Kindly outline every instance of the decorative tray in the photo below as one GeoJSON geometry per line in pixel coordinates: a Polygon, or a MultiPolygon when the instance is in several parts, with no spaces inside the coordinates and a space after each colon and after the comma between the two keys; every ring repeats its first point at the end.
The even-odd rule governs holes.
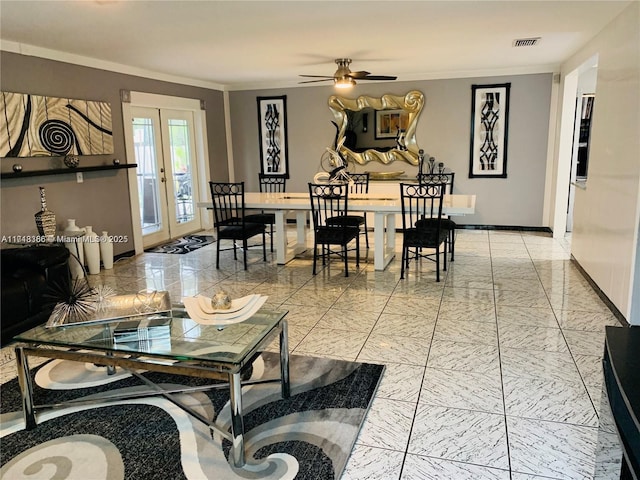
{"type": "Polygon", "coordinates": [[[382,179],[391,179],[396,178],[401,176],[406,172],[404,171],[389,171],[385,172],[366,172],[364,173],[369,173],[369,177],[371,180],[382,179]]]}
{"type": "Polygon", "coordinates": [[[171,313],[171,303],[169,291],[144,291],[135,294],[119,295],[110,296],[93,302],[89,299],[89,310],[83,314],[74,309],[68,304],[61,302],[57,304],[47,322],[46,328],[62,326],[83,325],[106,322],[144,315],[171,313]]]}

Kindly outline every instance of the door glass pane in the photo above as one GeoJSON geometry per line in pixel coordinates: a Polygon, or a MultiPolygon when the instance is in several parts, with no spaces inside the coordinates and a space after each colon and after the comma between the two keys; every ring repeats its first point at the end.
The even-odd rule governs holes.
{"type": "Polygon", "coordinates": [[[153,123],[151,118],[141,118],[135,117],[133,121],[133,137],[135,157],[135,161],[138,165],[137,170],[139,201],[143,235],[155,232],[161,229],[162,224],[159,201],[159,183],[153,123]]]}
{"type": "Polygon", "coordinates": [[[173,183],[175,196],[176,219],[178,224],[189,222],[194,219],[193,182],[191,168],[191,156],[189,138],[189,124],[187,120],[179,119],[168,119],[169,138],[173,177],[173,183]]]}

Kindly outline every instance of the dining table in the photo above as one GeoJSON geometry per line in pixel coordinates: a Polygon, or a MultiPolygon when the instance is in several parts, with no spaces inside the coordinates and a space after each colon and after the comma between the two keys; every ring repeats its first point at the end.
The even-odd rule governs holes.
{"type": "MultiPolygon", "coordinates": [[[[253,209],[269,211],[275,213],[275,237],[274,242],[277,264],[283,265],[289,262],[298,254],[308,249],[307,238],[308,233],[307,220],[311,207],[309,193],[273,193],[245,192],[245,209],[253,209]],[[287,234],[287,216],[295,213],[296,231],[295,241],[289,241],[287,234]]],[[[384,270],[395,256],[396,215],[402,213],[402,205],[400,195],[378,194],[367,193],[363,194],[348,194],[348,211],[372,213],[374,217],[374,270],[384,270]]],[[[444,194],[442,215],[460,216],[475,214],[476,195],[460,194],[444,194]]],[[[199,202],[197,207],[211,209],[213,205],[209,202],[199,202]]]]}

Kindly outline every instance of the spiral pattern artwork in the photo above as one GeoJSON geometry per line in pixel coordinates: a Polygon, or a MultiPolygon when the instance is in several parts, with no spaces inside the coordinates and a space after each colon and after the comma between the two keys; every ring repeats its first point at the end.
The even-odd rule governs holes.
{"type": "Polygon", "coordinates": [[[71,127],[63,121],[57,120],[47,120],[40,125],[39,130],[39,136],[42,146],[48,151],[56,155],[66,155],[71,149],[75,142],[75,135],[71,127]]]}
{"type": "Polygon", "coordinates": [[[74,155],[78,156],[110,154],[114,153],[110,103],[104,102],[43,96],[0,91],[0,157],[16,158],[21,157],[60,156],[74,155]]]}

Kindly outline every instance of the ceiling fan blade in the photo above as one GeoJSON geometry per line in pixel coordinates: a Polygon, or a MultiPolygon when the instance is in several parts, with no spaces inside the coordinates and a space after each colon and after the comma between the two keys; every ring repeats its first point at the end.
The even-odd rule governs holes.
{"type": "Polygon", "coordinates": [[[333,78],[335,77],[331,76],[315,75],[299,75],[300,77],[313,78],[334,79],[333,78]]]}
{"type": "Polygon", "coordinates": [[[356,79],[360,79],[370,75],[370,72],[364,71],[355,71],[357,72],[352,72],[347,75],[350,77],[356,79]]]}
{"type": "Polygon", "coordinates": [[[370,75],[359,79],[364,80],[396,80],[398,76],[388,76],[374,75],[370,75]]]}
{"type": "Polygon", "coordinates": [[[300,84],[309,83],[324,82],[328,81],[333,80],[333,76],[328,78],[321,79],[317,80],[313,80],[297,82],[300,84]]]}

